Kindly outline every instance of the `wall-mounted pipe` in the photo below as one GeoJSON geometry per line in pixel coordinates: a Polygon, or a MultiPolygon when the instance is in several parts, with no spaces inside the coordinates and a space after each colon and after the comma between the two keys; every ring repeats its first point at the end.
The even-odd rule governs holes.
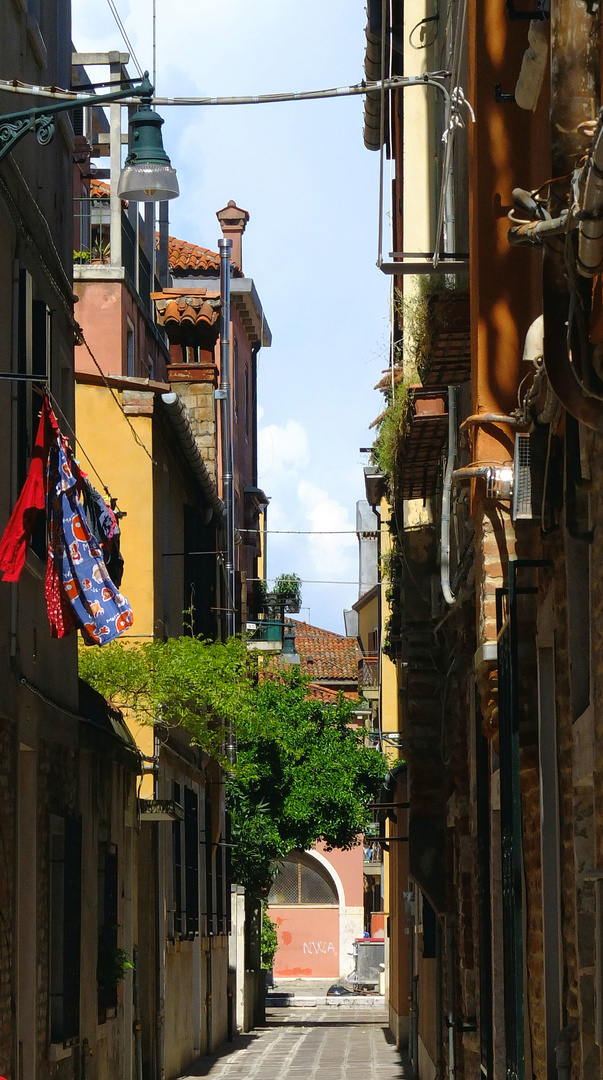
{"type": "Polygon", "coordinates": [[[458,386],[449,386],[448,391],[448,452],[443,487],[441,521],[440,566],[441,589],[445,600],[450,606],[455,604],[456,598],[452,591],[450,584],[450,534],[451,512],[451,496],[457,437],[457,410],[458,386]]]}
{"type": "Polygon", "coordinates": [[[222,466],[222,491],[226,520],[226,551],[225,566],[227,590],[226,607],[226,631],[228,638],[235,635],[235,571],[234,564],[235,542],[234,511],[233,441],[232,420],[232,354],[230,338],[230,258],[232,243],[231,238],[221,238],[218,242],[220,254],[220,298],[221,302],[220,325],[220,383],[222,466]]]}
{"type": "Polygon", "coordinates": [[[521,427],[524,422],[520,416],[514,415],[508,415],[493,413],[472,414],[462,422],[459,429],[462,433],[475,426],[483,426],[489,424],[503,423],[513,427],[521,427]]]}
{"type": "Polygon", "coordinates": [[[488,478],[497,466],[492,465],[476,465],[463,467],[453,471],[451,478],[453,482],[460,482],[477,478],[488,478]]]}
{"type": "Polygon", "coordinates": [[[603,109],[599,115],[599,122],[591,154],[585,168],[586,176],[582,205],[579,215],[579,234],[577,268],[581,276],[591,278],[598,272],[603,264],[603,109]]]}

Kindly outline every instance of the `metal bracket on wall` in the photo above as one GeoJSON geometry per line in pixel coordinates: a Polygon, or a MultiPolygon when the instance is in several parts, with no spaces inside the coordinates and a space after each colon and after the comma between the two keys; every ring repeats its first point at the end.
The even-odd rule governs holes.
{"type": "Polygon", "coordinates": [[[515,93],[510,93],[512,94],[502,92],[502,87],[500,83],[495,83],[495,100],[497,103],[510,102],[515,102],[515,93]]]}
{"type": "Polygon", "coordinates": [[[49,381],[47,377],[29,373],[0,373],[0,380],[32,382],[47,385],[49,381]]]}
{"type": "MultiPolygon", "coordinates": [[[[546,17],[540,4],[535,10],[516,10],[514,0],[506,0],[507,14],[510,20],[524,19],[535,20],[535,19],[542,20],[546,17]]],[[[593,0],[587,0],[587,3],[592,3],[593,0]]],[[[594,0],[594,2],[598,3],[598,0],[594,0]]]]}

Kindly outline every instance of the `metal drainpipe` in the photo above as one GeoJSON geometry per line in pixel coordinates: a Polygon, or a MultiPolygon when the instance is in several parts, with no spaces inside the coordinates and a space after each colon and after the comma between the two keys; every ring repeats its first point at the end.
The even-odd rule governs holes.
{"type": "Polygon", "coordinates": [[[439,917],[436,917],[436,988],[435,1015],[437,1036],[436,1041],[436,1053],[435,1072],[436,1080],[443,1080],[443,1070],[444,1064],[442,1040],[443,1032],[443,978],[442,955],[442,927],[439,917]]]}
{"type": "Polygon", "coordinates": [[[452,915],[446,915],[447,984],[448,1008],[447,1012],[448,1034],[448,1074],[449,1080],[454,1080],[456,1067],[455,1058],[455,1023],[454,1019],[455,1007],[454,981],[455,977],[454,962],[454,927],[452,915]]]}
{"type": "Polygon", "coordinates": [[[569,1025],[560,1030],[555,1048],[556,1067],[558,1080],[571,1080],[571,1070],[572,1056],[571,1045],[579,1036],[579,1029],[574,1025],[569,1025]]]}
{"type": "Polygon", "coordinates": [[[235,635],[235,590],[234,553],[235,547],[232,406],[232,357],[230,335],[230,255],[233,241],[229,238],[221,238],[218,242],[220,254],[220,294],[221,306],[220,329],[220,382],[222,465],[223,485],[222,490],[226,516],[226,562],[225,566],[227,587],[226,610],[226,629],[228,638],[235,635]]]}
{"type": "MultiPolygon", "coordinates": [[[[163,854],[162,833],[162,823],[158,822],[156,826],[155,839],[156,865],[156,901],[157,905],[156,920],[156,945],[157,951],[156,970],[156,1080],[164,1080],[165,1076],[164,1051],[165,1033],[165,928],[163,914],[164,892],[163,854]]],[[[159,799],[159,774],[157,770],[154,782],[154,797],[159,799]]],[[[154,754],[158,761],[160,752],[159,738],[155,736],[154,754]]]]}
{"type": "Polygon", "coordinates": [[[134,968],[133,972],[134,1010],[134,1039],[135,1061],[135,1072],[136,1080],[143,1080],[142,1061],[142,1034],[140,1016],[140,1006],[139,1001],[140,993],[138,965],[139,961],[138,946],[133,946],[133,960],[134,968]]]}
{"type": "Polygon", "coordinates": [[[456,453],[457,425],[457,404],[458,386],[450,386],[448,390],[448,454],[443,487],[442,502],[441,533],[441,552],[440,563],[442,592],[445,600],[451,606],[455,604],[456,598],[451,588],[450,581],[450,536],[452,480],[456,453]]]}

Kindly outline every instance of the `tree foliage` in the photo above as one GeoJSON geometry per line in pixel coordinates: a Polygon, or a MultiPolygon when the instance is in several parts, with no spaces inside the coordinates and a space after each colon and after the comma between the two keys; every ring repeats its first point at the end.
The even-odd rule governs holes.
{"type": "Polygon", "coordinates": [[[348,848],[354,845],[372,817],[368,806],[379,790],[387,768],[383,755],[364,746],[362,736],[350,726],[354,707],[341,696],[334,706],[306,697],[306,680],[295,670],[259,678],[256,660],[239,639],[213,643],[192,636],[142,644],[114,642],[102,649],[82,649],[80,674],[117,707],[129,709],[142,722],[185,727],[193,742],[220,759],[226,725],[234,725],[238,748],[236,765],[227,769],[227,800],[232,819],[233,877],[254,896],[266,895],[277,862],[293,849],[306,849],[321,838],[331,847],[348,848]]]}

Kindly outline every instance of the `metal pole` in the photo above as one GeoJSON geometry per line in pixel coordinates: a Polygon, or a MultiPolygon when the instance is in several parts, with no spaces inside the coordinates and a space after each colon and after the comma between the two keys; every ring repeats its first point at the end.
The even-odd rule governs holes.
{"type": "Polygon", "coordinates": [[[218,242],[220,257],[220,291],[221,307],[220,330],[220,380],[219,397],[221,404],[222,487],[222,497],[225,505],[226,525],[226,558],[225,563],[227,592],[226,605],[226,628],[228,638],[235,634],[235,588],[234,555],[235,544],[232,410],[232,356],[230,338],[230,255],[233,241],[229,238],[221,238],[218,242]]]}

